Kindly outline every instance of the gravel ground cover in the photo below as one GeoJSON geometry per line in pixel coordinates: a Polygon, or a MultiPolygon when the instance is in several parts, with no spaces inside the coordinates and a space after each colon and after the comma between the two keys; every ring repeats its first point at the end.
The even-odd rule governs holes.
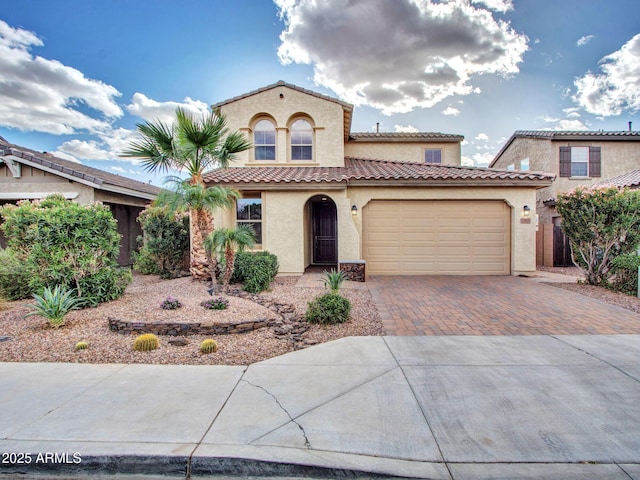
{"type": "MultiPolygon", "coordinates": [[[[111,332],[108,327],[108,317],[139,321],[224,322],[242,319],[273,318],[273,312],[251,301],[229,296],[229,309],[220,311],[204,309],[199,303],[210,298],[206,284],[194,281],[189,277],[161,281],[159,277],[134,274],[134,280],[120,299],[92,308],[71,312],[66,318],[66,326],[53,330],[41,316],[23,317],[29,310],[25,305],[28,301],[8,302],[8,308],[0,313],[0,337],[10,337],[9,341],[0,341],[0,361],[44,362],[124,363],[246,365],[292,351],[293,345],[284,338],[278,337],[269,327],[246,333],[215,336],[219,349],[213,354],[200,354],[199,345],[207,337],[199,335],[180,337],[160,336],[160,348],[150,352],[137,352],[132,349],[134,336],[111,332]],[[159,306],[169,296],[178,299],[184,306],[175,310],[164,310],[159,306]],[[75,345],[79,341],[89,342],[88,350],[75,351],[75,345]],[[184,339],[188,345],[172,346],[169,340],[184,339]]],[[[351,320],[343,324],[332,326],[312,325],[304,335],[305,343],[310,345],[352,335],[382,335],[383,329],[369,291],[344,289],[340,292],[352,302],[351,320]]],[[[306,311],[307,302],[324,292],[323,288],[295,288],[297,277],[279,277],[274,280],[271,291],[263,295],[284,303],[293,304],[298,312],[306,311]]]]}

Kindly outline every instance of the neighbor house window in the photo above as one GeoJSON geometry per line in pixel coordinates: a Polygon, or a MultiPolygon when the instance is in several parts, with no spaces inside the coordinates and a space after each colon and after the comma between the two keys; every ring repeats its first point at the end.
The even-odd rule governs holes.
{"type": "Polygon", "coordinates": [[[262,244],[262,200],[260,194],[246,194],[241,198],[236,200],[236,222],[238,226],[243,224],[252,226],[255,232],[255,238],[256,244],[262,244]]]}
{"type": "Polygon", "coordinates": [[[254,142],[255,160],[275,160],[276,156],[276,132],[274,124],[268,120],[264,119],[257,122],[254,129],[254,142]]]}
{"type": "Polygon", "coordinates": [[[530,165],[529,158],[525,158],[520,161],[520,170],[523,171],[527,171],[530,169],[530,165]]]}
{"type": "Polygon", "coordinates": [[[424,156],[425,160],[425,163],[433,163],[438,164],[442,163],[442,150],[438,149],[426,149],[425,152],[424,156]]]}
{"type": "Polygon", "coordinates": [[[601,147],[560,147],[560,177],[601,177],[601,147]]]}
{"type": "Polygon", "coordinates": [[[311,125],[307,120],[301,119],[297,119],[291,126],[291,160],[312,160],[312,154],[313,130],[311,125]]]}

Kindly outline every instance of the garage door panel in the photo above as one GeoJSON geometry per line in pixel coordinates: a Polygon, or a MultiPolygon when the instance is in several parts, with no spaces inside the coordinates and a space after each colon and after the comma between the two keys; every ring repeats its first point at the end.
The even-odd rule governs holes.
{"type": "Polygon", "coordinates": [[[502,201],[372,201],[363,210],[363,249],[368,272],[372,274],[448,274],[471,275],[506,275],[510,273],[510,209],[502,201]]]}

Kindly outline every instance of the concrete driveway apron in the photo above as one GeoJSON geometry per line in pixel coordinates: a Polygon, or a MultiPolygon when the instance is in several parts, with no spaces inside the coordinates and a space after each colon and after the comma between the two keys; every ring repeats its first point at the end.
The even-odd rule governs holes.
{"type": "Polygon", "coordinates": [[[640,333],[640,314],[589,297],[556,287],[535,282],[530,279],[508,276],[371,276],[367,282],[385,328],[385,335],[506,335],[623,334],[640,333]]]}

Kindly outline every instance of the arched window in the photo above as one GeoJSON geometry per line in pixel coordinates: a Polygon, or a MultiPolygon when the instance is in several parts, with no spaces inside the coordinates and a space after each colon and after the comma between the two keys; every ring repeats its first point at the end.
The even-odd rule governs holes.
{"type": "Polygon", "coordinates": [[[290,128],[291,148],[291,160],[312,160],[312,156],[313,130],[311,125],[307,120],[299,119],[294,121],[290,128]]]}
{"type": "Polygon", "coordinates": [[[254,130],[254,142],[255,160],[275,160],[276,156],[276,132],[274,124],[271,121],[264,119],[257,121],[254,130]]]}

